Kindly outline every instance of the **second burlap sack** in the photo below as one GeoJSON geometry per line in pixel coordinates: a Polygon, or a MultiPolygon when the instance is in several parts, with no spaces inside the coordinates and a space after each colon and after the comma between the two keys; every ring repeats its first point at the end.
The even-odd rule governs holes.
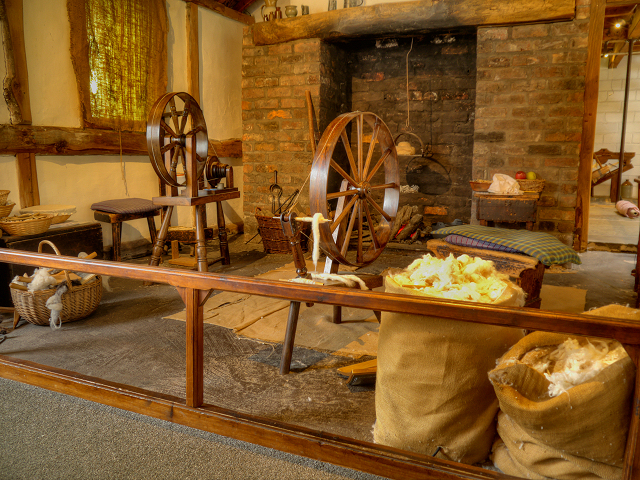
{"type": "MultiPolygon", "coordinates": [[[[500,402],[498,429],[499,438],[494,445],[491,459],[499,469],[508,474],[531,479],[586,480],[618,480],[622,478],[622,467],[630,415],[630,408],[634,385],[635,367],[628,354],[601,370],[595,377],[555,397],[548,395],[549,382],[545,376],[521,361],[526,354],[535,355],[536,349],[561,345],[567,338],[575,338],[583,345],[588,339],[544,332],[534,332],[521,340],[502,358],[499,364],[489,375],[500,402]]],[[[592,315],[619,316],[620,306],[587,312],[592,315]]]]}
{"type": "MultiPolygon", "coordinates": [[[[469,464],[480,462],[488,457],[495,435],[495,418],[498,408],[497,398],[487,377],[488,371],[495,367],[495,361],[523,336],[523,330],[464,322],[434,317],[383,312],[379,334],[377,375],[375,396],[376,414],[374,442],[415,452],[432,455],[438,450],[438,457],[469,464]]],[[[520,288],[513,285],[494,303],[500,305],[522,306],[524,297],[520,288]]],[[[385,292],[413,295],[421,293],[401,286],[387,276],[385,282],[385,292]]]]}

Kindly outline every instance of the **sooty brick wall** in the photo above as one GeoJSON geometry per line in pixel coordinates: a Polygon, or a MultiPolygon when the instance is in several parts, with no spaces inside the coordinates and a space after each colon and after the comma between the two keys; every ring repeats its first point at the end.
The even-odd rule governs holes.
{"type": "MultiPolygon", "coordinates": [[[[429,158],[399,156],[401,185],[418,186],[418,192],[401,194],[400,205],[419,205],[422,213],[426,205],[444,207],[447,213],[439,218],[449,220],[457,218],[469,222],[471,207],[471,192],[469,184],[472,172],[476,71],[476,33],[472,31],[443,35],[432,35],[410,38],[350,42],[347,50],[350,84],[351,110],[372,111],[382,118],[394,136],[409,131],[421,139],[424,144],[432,146],[433,156],[429,158]],[[406,130],[408,118],[410,130],[406,130]]],[[[402,135],[397,141],[409,141],[420,152],[420,141],[412,135],[402,135]]]]}

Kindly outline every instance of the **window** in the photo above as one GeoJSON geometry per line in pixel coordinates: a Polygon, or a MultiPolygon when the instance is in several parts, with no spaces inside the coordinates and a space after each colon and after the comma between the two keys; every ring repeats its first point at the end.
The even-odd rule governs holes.
{"type": "Polygon", "coordinates": [[[166,92],[167,76],[167,20],[165,0],[68,0],[67,4],[71,28],[71,54],[79,90],[85,127],[102,128],[130,131],[144,131],[149,110],[155,101],[166,92]]]}

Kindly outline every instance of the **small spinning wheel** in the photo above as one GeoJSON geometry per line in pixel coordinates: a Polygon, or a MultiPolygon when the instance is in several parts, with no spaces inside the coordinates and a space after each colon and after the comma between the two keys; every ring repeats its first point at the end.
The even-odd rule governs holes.
{"type": "Polygon", "coordinates": [[[309,193],[311,214],[320,212],[324,218],[330,218],[330,210],[335,212],[333,222],[319,223],[320,244],[326,255],[339,264],[361,267],[370,264],[380,255],[390,238],[391,228],[398,210],[400,181],[396,148],[391,133],[381,118],[371,112],[350,112],[339,116],[328,126],[318,144],[311,172],[309,193]],[[355,254],[348,253],[351,237],[356,228],[358,233],[355,254]],[[366,250],[364,243],[364,230],[365,220],[372,240],[366,250]],[[353,129],[352,135],[354,152],[348,135],[353,129]],[[344,148],[335,149],[340,141],[344,148]],[[365,154],[365,141],[370,143],[365,154]]]}
{"type": "Polygon", "coordinates": [[[154,103],[150,112],[147,127],[147,144],[152,166],[161,181],[170,186],[175,187],[187,186],[188,182],[197,183],[205,167],[208,151],[208,135],[203,113],[195,99],[185,92],[165,94],[154,103]],[[188,178],[187,157],[187,138],[195,136],[195,171],[194,178],[188,178]],[[185,181],[181,184],[177,179],[179,165],[185,175],[185,181]],[[170,151],[169,159],[165,154],[170,151]]]}

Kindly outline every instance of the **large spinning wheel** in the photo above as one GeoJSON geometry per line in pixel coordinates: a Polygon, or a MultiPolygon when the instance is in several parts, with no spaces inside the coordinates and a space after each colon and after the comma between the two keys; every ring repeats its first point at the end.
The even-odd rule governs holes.
{"type": "Polygon", "coordinates": [[[398,209],[400,180],[396,148],[390,131],[381,118],[371,112],[351,112],[339,116],[327,127],[318,144],[311,172],[309,193],[311,214],[320,213],[328,219],[333,211],[333,221],[319,224],[320,244],[326,255],[339,264],[361,267],[370,264],[380,255],[390,238],[391,228],[398,209]],[[357,246],[349,252],[352,234],[357,230],[357,246]],[[365,242],[365,224],[368,228],[370,240],[368,247],[365,242]],[[340,142],[342,147],[336,148],[340,142]]]}
{"type": "Polygon", "coordinates": [[[147,127],[147,144],[152,166],[160,179],[167,185],[174,187],[180,187],[187,186],[187,182],[196,183],[201,176],[206,164],[208,149],[208,135],[203,113],[195,99],[185,92],[175,92],[165,94],[154,103],[150,112],[147,127]],[[186,139],[195,136],[195,148],[194,157],[195,173],[188,172],[186,139]],[[185,176],[183,183],[177,179],[181,169],[185,176]],[[165,154],[170,151],[170,155],[165,154]]]}

